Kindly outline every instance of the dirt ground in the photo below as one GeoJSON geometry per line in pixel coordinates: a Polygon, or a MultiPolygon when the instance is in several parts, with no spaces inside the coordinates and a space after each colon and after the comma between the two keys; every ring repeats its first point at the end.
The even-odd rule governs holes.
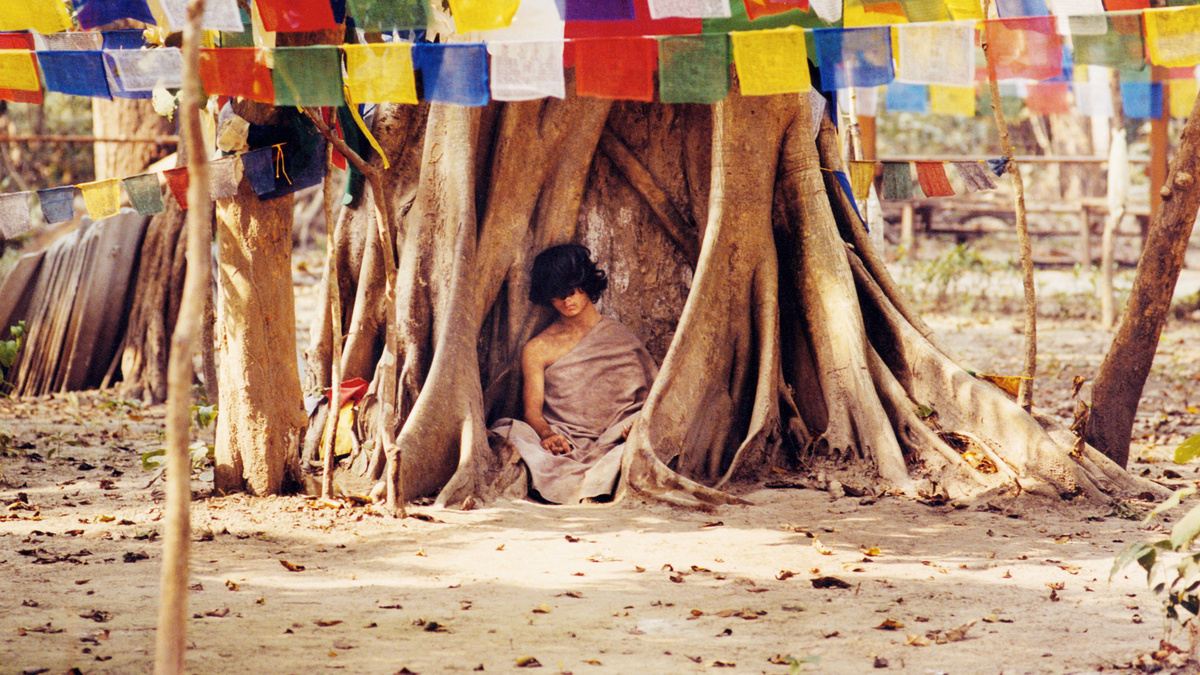
{"type": "MultiPolygon", "coordinates": [[[[1087,673],[1124,668],[1167,636],[1161,606],[1139,569],[1108,576],[1120,548],[1163,531],[1126,518],[1150,504],[1052,504],[1028,500],[934,507],[901,498],[833,499],[822,491],[758,488],[745,495],[752,505],[703,513],[644,503],[566,507],[506,501],[463,513],[415,506],[412,518],[395,521],[369,506],[332,506],[301,496],[208,498],[209,483],[195,481],[188,666],[195,673],[390,673],[519,672],[540,663],[541,672],[616,673],[762,672],[1087,673]]],[[[36,400],[0,401],[0,632],[0,673],[131,673],[151,670],[161,554],[162,487],[141,466],[140,454],[162,446],[162,407],[146,409],[91,392],[36,400]]],[[[1133,470],[1176,487],[1197,480],[1196,470],[1165,461],[1178,441],[1200,431],[1195,383],[1200,377],[1200,323],[1174,321],[1168,326],[1136,427],[1133,470]]],[[[1072,376],[1093,375],[1109,338],[1084,319],[1041,322],[1038,409],[1066,420],[1072,376]]],[[[929,317],[936,330],[978,370],[1016,373],[1021,339],[1012,317],[944,315],[929,317]]]]}

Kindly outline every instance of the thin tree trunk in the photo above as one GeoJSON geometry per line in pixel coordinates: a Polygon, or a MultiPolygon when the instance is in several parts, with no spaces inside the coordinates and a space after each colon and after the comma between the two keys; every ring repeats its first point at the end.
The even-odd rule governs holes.
{"type": "Polygon", "coordinates": [[[1200,187],[1196,180],[1200,167],[1200,105],[1196,105],[1184,128],[1174,160],[1161,193],[1162,207],[1152,222],[1137,269],[1132,290],[1112,345],[1105,357],[1093,385],[1092,404],[1084,436],[1085,440],[1123,467],[1127,465],[1133,422],[1146,379],[1150,370],[1200,204],[1200,187]]]}

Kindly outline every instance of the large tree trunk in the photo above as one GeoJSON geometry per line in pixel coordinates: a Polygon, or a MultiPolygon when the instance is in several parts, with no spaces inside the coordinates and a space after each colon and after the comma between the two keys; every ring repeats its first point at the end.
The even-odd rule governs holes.
{"type": "MultiPolygon", "coordinates": [[[[115,138],[119,137],[146,138],[169,136],[174,133],[174,125],[171,120],[156,113],[150,101],[118,98],[111,100],[92,99],[93,115],[93,135],[98,138],[115,138]]],[[[174,151],[173,147],[151,143],[105,143],[99,142],[94,144],[95,179],[125,178],[142,172],[145,168],[174,151]]]]}
{"type": "Polygon", "coordinates": [[[1199,98],[1185,127],[1162,193],[1163,205],[1152,222],[1137,269],[1131,294],[1122,316],[1116,335],[1093,384],[1092,402],[1084,438],[1091,444],[1122,467],[1127,465],[1134,418],[1168,312],[1200,203],[1200,103],[1199,98]]]}
{"type": "MultiPolygon", "coordinates": [[[[1141,492],[1147,488],[1087,447],[1070,455],[1007,395],[955,365],[898,291],[871,245],[861,221],[830,171],[841,170],[833,126],[824,122],[818,135],[801,96],[743,97],[734,94],[713,107],[609,102],[577,97],[467,109],[433,104],[423,126],[408,119],[403,125],[424,135],[394,134],[384,146],[391,156],[417,154],[419,161],[392,170],[394,233],[397,272],[394,337],[379,335],[385,313],[367,287],[382,287],[379,266],[362,265],[338,278],[346,338],[383,345],[378,355],[352,361],[373,380],[360,422],[362,438],[380,438],[343,468],[387,481],[386,448],[394,438],[406,497],[436,495],[445,506],[494,497],[521,474],[511,447],[485,432],[490,421],[515,412],[521,385],[515,362],[523,344],[551,318],[527,300],[529,260],[548,245],[571,241],[590,244],[613,281],[601,309],[634,327],[664,364],[625,447],[620,494],[639,493],[685,505],[736,501],[725,491],[771,467],[804,469],[865,491],[939,492],[963,499],[989,490],[1014,489],[1066,495],[1141,492]],[[396,417],[381,415],[385,394],[394,395],[396,417]]],[[[365,203],[347,216],[371,246],[371,214],[365,203]]],[[[376,125],[394,125],[409,109],[385,109],[376,125]]],[[[309,358],[330,358],[317,334],[309,358]]],[[[350,238],[338,262],[355,257],[350,238]]],[[[319,362],[309,372],[329,373],[319,362]]]]}

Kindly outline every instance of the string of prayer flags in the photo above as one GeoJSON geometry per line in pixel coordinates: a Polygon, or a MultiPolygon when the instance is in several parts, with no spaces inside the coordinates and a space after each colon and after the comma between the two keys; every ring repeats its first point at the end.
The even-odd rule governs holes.
{"type": "Polygon", "coordinates": [[[345,45],[341,48],[345,55],[347,96],[354,104],[392,102],[414,104],[418,102],[410,43],[402,42],[379,44],[345,45]]]}
{"type": "Polygon", "coordinates": [[[920,161],[915,163],[918,182],[924,195],[931,198],[953,196],[955,193],[948,180],[943,163],[939,161],[920,161]]]}
{"type": "Polygon", "coordinates": [[[752,21],[764,16],[770,16],[794,10],[809,11],[809,0],[744,0],[744,5],[748,18],[752,21]]]}
{"type": "Polygon", "coordinates": [[[40,79],[34,54],[30,51],[33,47],[33,35],[28,33],[0,33],[0,100],[7,100],[22,103],[41,104],[43,100],[40,79]]]}
{"type": "Polygon", "coordinates": [[[243,153],[241,157],[244,175],[261,201],[265,195],[274,191],[276,181],[274,163],[275,147],[263,147],[243,153]]]}
{"type": "MultiPolygon", "coordinates": [[[[729,18],[731,14],[729,0],[648,0],[650,18],[659,19],[673,17],[698,19],[715,18],[729,18]]],[[[748,0],[747,5],[748,10],[752,0],[748,0]]]]}
{"type": "Polygon", "coordinates": [[[337,46],[278,47],[273,50],[274,66],[272,73],[276,104],[288,106],[326,106],[337,107],[344,103],[342,83],[341,57],[337,46]]]}
{"type": "Polygon", "coordinates": [[[1163,83],[1146,81],[1121,81],[1121,93],[1123,110],[1126,117],[1132,119],[1161,119],[1163,115],[1163,83]]]}
{"type": "Polygon", "coordinates": [[[797,28],[784,28],[758,31],[740,31],[731,33],[732,49],[741,95],[769,95],[802,92],[811,89],[811,84],[804,31],[797,28]]]}
{"type": "Polygon", "coordinates": [[[1141,68],[1144,62],[1144,51],[1141,18],[1137,15],[1115,15],[1106,17],[1070,17],[1069,23],[1073,48],[1073,60],[1076,65],[1095,65],[1116,68],[1141,68]],[[1095,30],[1086,30],[1093,25],[1084,21],[1097,18],[1101,20],[1095,24],[1095,30]]]}
{"type": "Polygon", "coordinates": [[[652,38],[632,37],[619,37],[603,39],[586,39],[575,41],[576,67],[576,93],[582,96],[651,102],[654,94],[654,69],[657,59],[657,41],[652,38]]]}
{"type": "Polygon", "coordinates": [[[255,4],[265,29],[274,32],[308,32],[338,28],[329,0],[256,0],[255,4]]]}
{"type": "Polygon", "coordinates": [[[70,15],[65,4],[57,0],[11,0],[5,3],[0,15],[0,31],[20,31],[33,30],[44,35],[71,29],[72,23],[70,15]]]}
{"type": "Polygon", "coordinates": [[[1004,175],[1008,169],[1010,158],[987,159],[986,161],[988,168],[996,177],[1000,177],[1004,175]]]}
{"type": "Polygon", "coordinates": [[[76,18],[80,26],[85,29],[96,28],[123,19],[131,19],[151,25],[158,25],[145,0],[72,0],[76,10],[76,18]]]}
{"type": "Polygon", "coordinates": [[[891,82],[886,89],[886,109],[891,112],[928,113],[928,93],[927,86],[922,84],[911,84],[899,82],[891,82]]]}
{"type": "Polygon", "coordinates": [[[1168,102],[1171,117],[1184,119],[1190,116],[1200,92],[1195,79],[1170,79],[1168,86],[1168,102]]]}
{"type": "Polygon", "coordinates": [[[491,95],[495,100],[514,101],[532,100],[550,96],[565,99],[565,81],[563,67],[564,42],[560,40],[535,42],[489,43],[491,95]]]}
{"type": "Polygon", "coordinates": [[[1200,6],[1176,9],[1154,10],[1145,11],[1143,15],[1147,56],[1152,64],[1169,67],[1195,66],[1200,62],[1200,6]]]}
{"type": "Polygon", "coordinates": [[[368,31],[390,32],[396,30],[424,29],[427,23],[426,4],[425,0],[346,0],[347,13],[354,18],[355,24],[358,28],[368,31]]]}
{"type": "Polygon", "coordinates": [[[100,51],[48,51],[37,53],[38,59],[46,89],[71,95],[112,99],[100,51]]]}
{"type": "Polygon", "coordinates": [[[202,49],[200,55],[200,73],[206,95],[235,96],[258,102],[272,104],[276,101],[271,70],[265,65],[261,51],[254,48],[224,48],[222,49],[202,49]]]}
{"type": "Polygon", "coordinates": [[[509,26],[520,4],[520,0],[448,0],[457,33],[462,34],[473,31],[487,31],[509,26]]]}
{"type": "Polygon", "coordinates": [[[1069,86],[1067,82],[1057,81],[1046,82],[1032,83],[1028,86],[1026,101],[1026,106],[1030,112],[1038,115],[1061,114],[1071,114],[1071,104],[1069,96],[1069,86]]]}
{"type": "Polygon", "coordinates": [[[213,160],[208,164],[211,195],[212,199],[230,199],[236,196],[238,191],[237,156],[228,156],[213,160]]]}
{"type": "Polygon", "coordinates": [[[632,0],[564,0],[563,18],[567,21],[611,21],[632,20],[636,18],[635,10],[632,0]]]}
{"type": "Polygon", "coordinates": [[[848,29],[816,29],[812,31],[821,79],[821,88],[826,91],[850,87],[871,87],[884,85],[894,79],[890,29],[886,27],[848,29]]]}
{"type": "Polygon", "coordinates": [[[989,169],[986,169],[979,161],[960,161],[952,163],[965,183],[968,192],[984,191],[996,189],[997,186],[989,169]]]}
{"type": "Polygon", "coordinates": [[[106,51],[104,55],[106,64],[125,91],[152,91],[155,87],[176,88],[182,87],[182,55],[179,48],[165,47],[152,49],[106,51]]]}
{"type": "Polygon", "coordinates": [[[1048,16],[1050,13],[1046,0],[997,0],[996,6],[999,17],[1004,18],[1031,17],[1041,17],[1048,16]]]}
{"type": "Polygon", "coordinates": [[[912,179],[909,162],[882,162],[883,169],[882,176],[882,198],[891,200],[898,199],[910,199],[912,195],[912,179]]]}
{"type": "Polygon", "coordinates": [[[481,106],[489,103],[488,69],[486,46],[482,44],[418,44],[413,47],[414,66],[422,72],[425,99],[432,102],[441,102],[469,106],[481,106]]]}
{"type": "Polygon", "coordinates": [[[1062,62],[1063,52],[1062,39],[1057,33],[1053,16],[991,20],[984,22],[984,36],[988,45],[989,54],[995,61],[997,79],[1027,78],[1037,80],[1045,80],[1062,76],[1062,62]]]}
{"type": "MultiPolygon", "coordinates": [[[[243,32],[244,28],[236,0],[206,0],[201,18],[201,25],[203,29],[237,33],[243,32]]],[[[176,31],[181,31],[186,23],[187,0],[158,0],[172,29],[176,31]]]]}
{"type": "Polygon", "coordinates": [[[43,216],[47,223],[55,224],[72,220],[74,216],[75,186],[67,186],[40,190],[36,191],[41,207],[43,216]]]}
{"type": "Polygon", "coordinates": [[[875,160],[866,161],[852,160],[849,162],[851,190],[856,200],[863,200],[868,198],[875,173],[875,160]]]}
{"type": "Polygon", "coordinates": [[[29,231],[32,227],[29,202],[31,192],[20,192],[0,195],[0,237],[6,240],[10,240],[29,231]]]}
{"type": "Polygon", "coordinates": [[[187,192],[188,192],[189,181],[188,170],[186,166],[183,166],[163,171],[168,187],[180,208],[184,210],[188,208],[187,192]]]}
{"type": "Polygon", "coordinates": [[[729,87],[728,66],[729,52],[728,43],[724,35],[662,37],[658,41],[659,98],[662,103],[688,103],[711,104],[727,97],[729,87]]]}
{"type": "Polygon", "coordinates": [[[123,179],[123,184],[131,205],[140,215],[151,216],[162,212],[164,208],[161,189],[157,177],[153,174],[143,174],[123,179]]]}
{"type": "Polygon", "coordinates": [[[106,180],[82,183],[77,186],[81,191],[88,214],[94,221],[98,221],[110,217],[119,213],[119,208],[120,185],[119,180],[114,178],[106,180]]]}
{"type": "Polygon", "coordinates": [[[929,92],[930,102],[929,111],[934,114],[964,117],[973,117],[976,112],[976,91],[974,86],[959,87],[955,86],[929,85],[929,92]]]}
{"type": "Polygon", "coordinates": [[[962,86],[973,85],[975,75],[975,22],[953,22],[901,25],[894,28],[898,46],[896,78],[905,82],[962,86]]]}

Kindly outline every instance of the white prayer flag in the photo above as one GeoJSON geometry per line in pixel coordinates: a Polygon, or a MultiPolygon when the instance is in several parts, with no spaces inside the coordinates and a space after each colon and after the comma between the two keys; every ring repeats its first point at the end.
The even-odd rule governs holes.
{"type": "Polygon", "coordinates": [[[491,92],[494,99],[512,101],[531,100],[551,96],[559,98],[565,98],[565,83],[563,69],[563,57],[564,41],[489,43],[491,92]]]}
{"type": "MultiPolygon", "coordinates": [[[[856,115],[866,117],[876,117],[878,108],[878,87],[857,87],[853,89],[855,94],[854,109],[856,115]]],[[[850,88],[837,89],[838,105],[839,109],[844,112],[850,112],[850,88]]]]}
{"type": "Polygon", "coordinates": [[[236,163],[240,161],[237,156],[229,156],[211,160],[209,164],[209,180],[212,199],[230,199],[237,195],[240,174],[236,163]]]}
{"type": "Polygon", "coordinates": [[[971,21],[904,24],[893,27],[898,36],[899,57],[896,80],[913,83],[958,86],[970,86],[974,83],[975,67],[975,53],[974,44],[975,22],[971,21]]]}
{"type": "Polygon", "coordinates": [[[32,226],[30,211],[29,200],[31,193],[27,191],[0,195],[0,236],[7,240],[12,239],[29,231],[32,226]]]}
{"type": "Polygon", "coordinates": [[[105,50],[104,55],[106,65],[120,81],[125,91],[151,91],[157,87],[172,88],[182,87],[182,54],[177,47],[136,50],[105,50]]]}
{"type": "Polygon", "coordinates": [[[1049,8],[1053,15],[1064,16],[1103,15],[1106,11],[1104,6],[1102,0],[1048,0],[1049,8]]]}
{"type": "Polygon", "coordinates": [[[731,12],[729,0],[648,0],[649,10],[652,19],[659,19],[673,17],[705,19],[703,18],[731,18],[731,12]]]}
{"type": "Polygon", "coordinates": [[[103,34],[98,31],[71,31],[43,35],[36,32],[32,33],[36,51],[92,51],[101,50],[103,43],[103,34]]]}
{"type": "Polygon", "coordinates": [[[832,24],[842,19],[843,0],[810,0],[810,6],[817,16],[826,22],[832,24]]]}
{"type": "MultiPolygon", "coordinates": [[[[238,33],[243,32],[243,26],[236,0],[206,0],[204,12],[202,16],[201,23],[204,29],[238,33]]],[[[186,14],[187,0],[160,0],[161,6],[173,30],[182,30],[186,22],[186,14]]]]}
{"type": "Polygon", "coordinates": [[[475,34],[481,41],[492,42],[540,41],[559,40],[564,38],[565,23],[560,14],[555,0],[522,0],[509,26],[475,34]]]}

